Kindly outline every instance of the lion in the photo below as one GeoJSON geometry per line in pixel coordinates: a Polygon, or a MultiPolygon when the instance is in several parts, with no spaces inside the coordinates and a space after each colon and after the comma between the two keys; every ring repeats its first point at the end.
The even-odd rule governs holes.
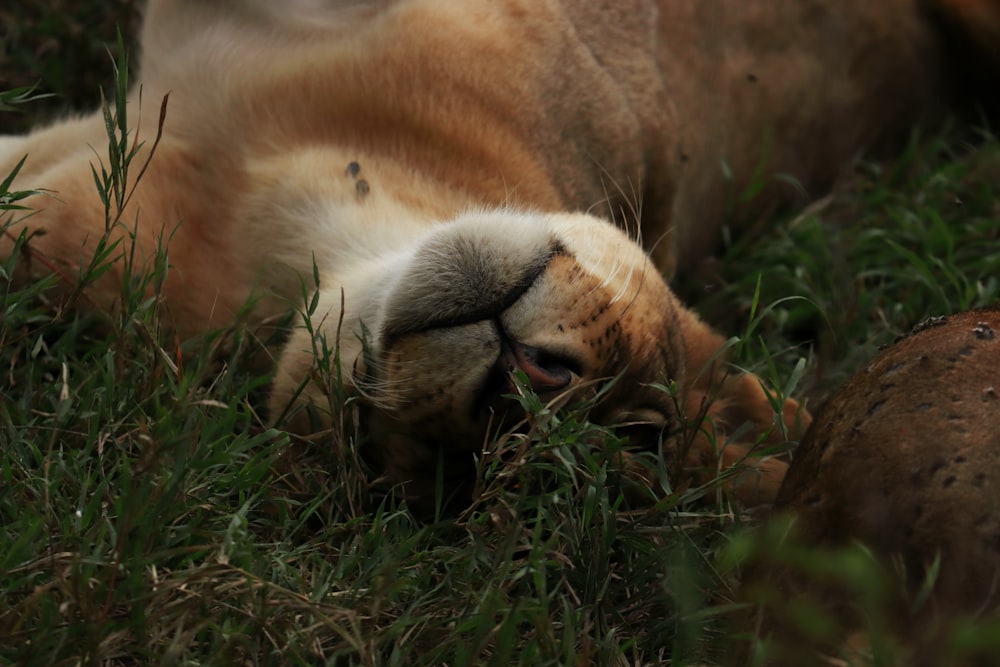
{"type": "Polygon", "coordinates": [[[858,652],[872,649],[872,631],[890,636],[908,665],[996,664],[995,646],[983,647],[973,642],[948,642],[971,621],[995,618],[1000,602],[999,580],[1000,520],[995,511],[996,490],[1000,484],[1000,384],[1000,303],[989,308],[929,319],[877,355],[826,402],[803,438],[773,507],[776,514],[795,517],[793,538],[810,550],[814,562],[861,543],[892,581],[878,596],[878,586],[858,590],[826,571],[804,567],[803,560],[762,553],[746,586],[746,598],[770,587],[781,601],[777,608],[764,604],[757,626],[760,636],[777,642],[774,664],[830,664],[803,657],[815,651],[817,638],[802,631],[788,612],[788,600],[812,600],[828,613],[840,629],[827,637],[830,651],[841,652],[845,644],[858,652]]]}
{"type": "MultiPolygon", "coordinates": [[[[769,212],[823,192],[857,153],[941,117],[963,94],[946,32],[958,32],[973,49],[990,46],[999,13],[991,2],[860,1],[536,0],[297,0],[279,5],[258,0],[149,0],[141,36],[140,80],[128,97],[136,164],[149,163],[111,230],[94,190],[95,148],[107,142],[104,116],[97,112],[0,140],[0,174],[18,170],[13,188],[49,190],[21,201],[35,213],[7,220],[0,259],[25,244],[15,281],[33,280],[56,271],[71,283],[101,239],[128,241],[131,270],[149,268],[163,249],[171,267],[160,289],[175,335],[185,339],[243,318],[260,327],[302,303],[303,287],[317,289],[315,310],[291,333],[277,360],[269,413],[294,432],[311,432],[329,425],[327,389],[314,378],[319,338],[364,400],[369,434],[392,480],[418,480],[442,452],[448,460],[469,459],[491,433],[513,427],[521,417],[509,396],[517,376],[547,401],[600,397],[590,419],[610,427],[628,425],[640,448],[684,448],[687,473],[704,484],[722,468],[746,465],[726,483],[739,502],[750,505],[772,501],[787,466],[779,457],[748,457],[758,445],[793,439],[809,417],[795,403],[727,365],[724,339],[675,298],[667,282],[714,251],[725,228],[744,233],[769,212]],[[154,111],[166,99],[161,125],[154,111]]],[[[94,308],[113,310],[126,263],[124,251],[85,291],[94,308]]]]}

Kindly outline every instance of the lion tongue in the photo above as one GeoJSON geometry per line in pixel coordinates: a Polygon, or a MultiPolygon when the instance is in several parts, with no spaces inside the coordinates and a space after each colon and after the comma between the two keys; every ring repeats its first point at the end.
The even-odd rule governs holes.
{"type": "Polygon", "coordinates": [[[538,348],[522,344],[515,341],[504,341],[498,363],[508,372],[515,370],[520,370],[526,375],[534,391],[544,391],[560,389],[569,384],[572,374],[571,370],[557,363],[548,364],[544,363],[544,353],[538,348]]]}

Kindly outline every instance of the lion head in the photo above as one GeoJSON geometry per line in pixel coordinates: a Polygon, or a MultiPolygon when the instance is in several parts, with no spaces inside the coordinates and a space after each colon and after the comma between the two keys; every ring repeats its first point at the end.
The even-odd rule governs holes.
{"type": "MultiPolygon", "coordinates": [[[[298,332],[288,344],[279,371],[272,407],[278,413],[294,394],[326,423],[324,384],[308,382],[299,393],[304,370],[316,356],[310,331],[323,331],[329,341],[336,337],[346,378],[364,397],[369,434],[391,478],[413,482],[433,475],[441,452],[448,461],[469,461],[490,437],[523,421],[524,413],[512,396],[517,390],[514,377],[525,380],[543,401],[594,401],[589,418],[602,425],[625,427],[630,443],[650,451],[662,445],[682,450],[687,465],[714,477],[721,451],[727,466],[745,457],[749,447],[726,441],[727,432],[750,421],[754,426],[744,440],[754,443],[764,433],[780,440],[767,394],[755,377],[727,374],[722,340],[679,302],[637,242],[606,221],[583,214],[545,214],[498,210],[467,213],[430,229],[412,251],[395,258],[392,268],[381,275],[376,307],[367,308],[370,320],[361,323],[364,333],[344,330],[336,309],[355,311],[336,294],[326,294],[314,324],[298,332]],[[705,431],[686,422],[711,419],[714,430],[709,445],[705,431]]],[[[747,504],[770,500],[783,473],[785,464],[775,459],[749,474],[739,487],[747,504]]],[[[292,422],[296,431],[313,429],[303,411],[292,422]]],[[[795,420],[796,403],[788,401],[786,418],[795,420]]]]}

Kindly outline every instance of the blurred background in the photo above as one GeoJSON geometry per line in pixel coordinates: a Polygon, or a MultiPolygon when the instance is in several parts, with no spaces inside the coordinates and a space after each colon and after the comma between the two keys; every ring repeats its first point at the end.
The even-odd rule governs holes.
{"type": "Polygon", "coordinates": [[[113,57],[117,51],[117,30],[119,26],[128,46],[137,34],[143,2],[136,0],[13,0],[0,3],[0,90],[37,86],[36,93],[52,95],[16,112],[0,114],[0,133],[15,133],[24,131],[39,120],[65,113],[67,109],[77,111],[94,110],[100,98],[98,90],[113,81],[113,57]]]}

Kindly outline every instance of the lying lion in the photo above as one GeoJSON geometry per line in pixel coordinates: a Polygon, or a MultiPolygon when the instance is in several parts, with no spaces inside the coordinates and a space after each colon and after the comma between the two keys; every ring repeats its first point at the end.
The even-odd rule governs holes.
{"type": "MultiPolygon", "coordinates": [[[[394,480],[418,478],[439,453],[460,458],[480,449],[487,433],[509,427],[520,418],[507,396],[515,369],[542,398],[604,396],[590,416],[601,425],[644,425],[639,445],[676,447],[682,417],[708,420],[690,430],[688,466],[708,470],[740,462],[756,443],[780,441],[771,396],[754,376],[729,374],[720,353],[725,341],[676,300],[664,281],[714,250],[724,224],[736,226],[823,191],[857,152],[941,116],[963,92],[954,81],[948,32],[988,67],[1000,9],[992,2],[893,0],[574,1],[570,0],[227,1],[150,0],[141,39],[140,83],[131,96],[132,139],[141,142],[135,165],[153,157],[109,237],[135,243],[132,270],[148,268],[162,243],[171,267],[162,289],[176,334],[184,338],[231,322],[252,302],[251,324],[264,324],[302,302],[302,286],[319,274],[318,303],[309,326],[295,329],[279,357],[270,409],[298,431],[320,428],[328,400],[315,376],[314,332],[337,352],[346,376],[366,398],[368,430],[394,480]],[[170,95],[159,141],[156,107],[170,95]],[[652,386],[674,384],[676,396],[652,386]]],[[[0,175],[27,157],[12,187],[51,189],[24,201],[37,214],[14,219],[0,242],[0,258],[9,257],[19,235],[28,235],[17,281],[56,272],[72,280],[106,232],[105,211],[94,191],[95,148],[107,143],[103,115],[64,120],[26,136],[0,138],[0,175]]],[[[784,462],[767,458],[731,482],[738,499],[747,504],[771,500],[785,471],[784,462]]],[[[97,308],[113,309],[125,264],[120,259],[86,290],[97,308]]],[[[781,415],[791,430],[798,406],[786,400],[781,415]]]]}
{"type": "Polygon", "coordinates": [[[883,351],[828,400],[803,438],[773,508],[796,518],[793,531],[782,525],[780,539],[761,543],[743,594],[761,602],[758,616],[746,622],[759,638],[771,640],[770,658],[753,664],[784,665],[835,664],[816,657],[817,644],[832,654],[857,651],[853,664],[903,664],[917,666],[998,664],[995,644],[980,645],[967,637],[974,621],[988,628],[1000,604],[1000,517],[996,512],[1000,468],[1000,305],[929,320],[883,351]],[[879,585],[858,586],[858,569],[809,568],[810,564],[835,562],[860,544],[865,549],[864,565],[878,567],[879,585]],[[811,604],[827,617],[819,632],[798,622],[797,613],[811,604]],[[807,547],[810,559],[787,557],[793,548],[775,546],[791,536],[794,545],[807,547]],[[905,657],[886,662],[885,654],[893,648],[905,657]],[[867,659],[873,648],[881,652],[882,658],[867,659]]]}

